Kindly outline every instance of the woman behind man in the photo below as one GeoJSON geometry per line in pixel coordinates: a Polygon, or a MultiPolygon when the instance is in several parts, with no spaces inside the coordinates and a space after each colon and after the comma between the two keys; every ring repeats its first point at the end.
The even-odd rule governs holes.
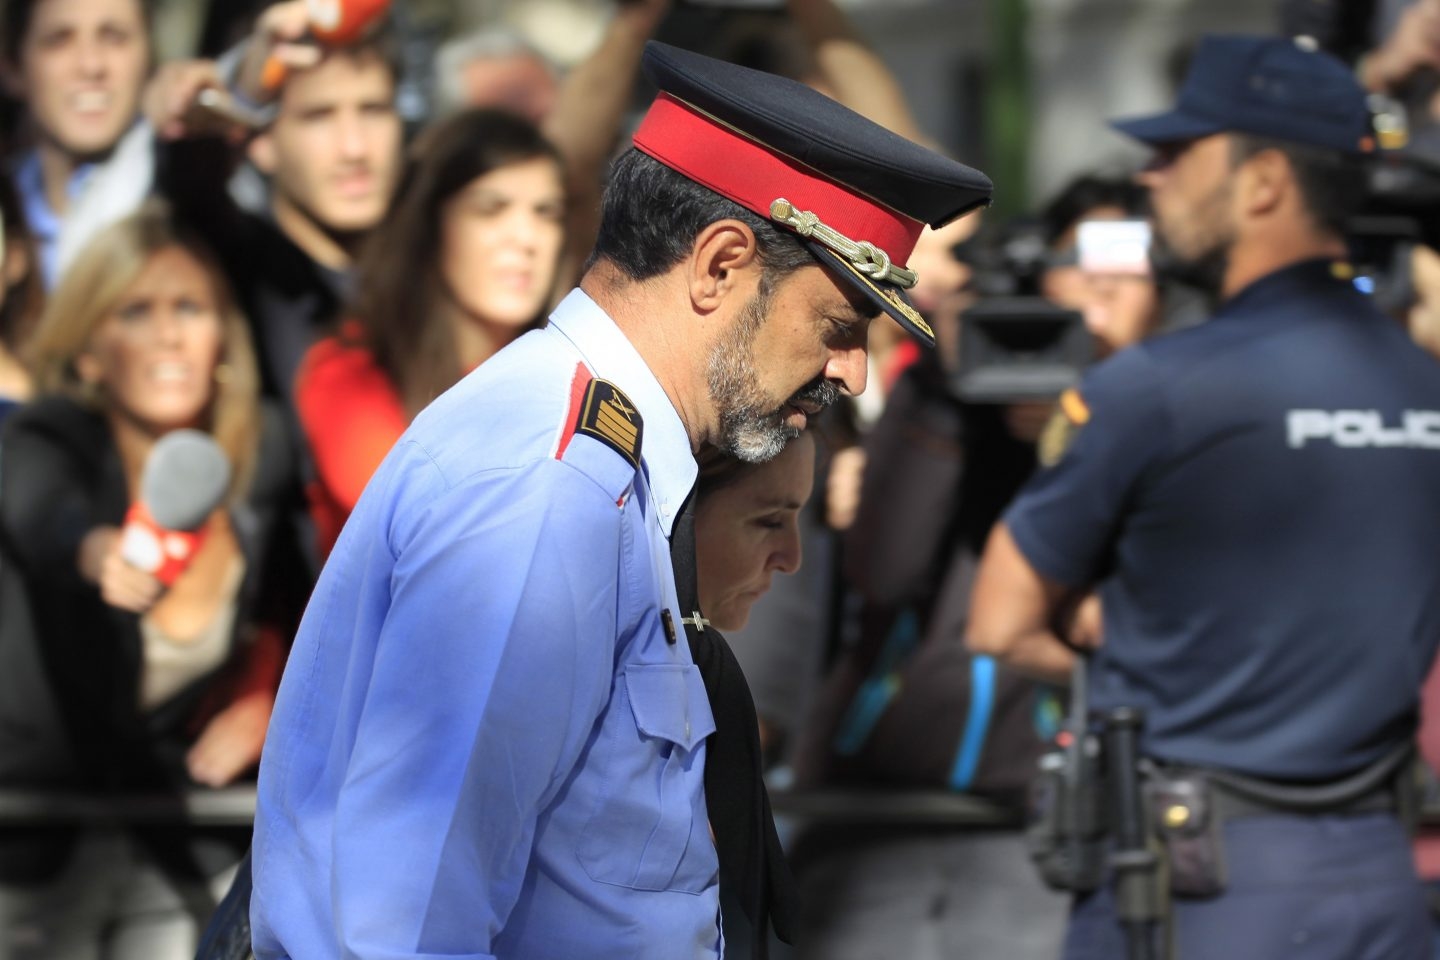
{"type": "Polygon", "coordinates": [[[555,150],[528,122],[498,111],[476,110],[455,115],[427,131],[414,146],[391,209],[363,253],[358,266],[360,285],[353,313],[337,335],[320,342],[308,353],[297,379],[297,407],[319,476],[310,493],[321,549],[327,554],[370,476],[419,410],[504,346],[541,323],[551,295],[564,238],[565,197],[561,163],[555,150]]]}
{"type": "Polygon", "coordinates": [[[754,603],[771,588],[774,575],[795,573],[801,562],[799,515],[810,496],[814,482],[816,451],[815,435],[808,431],[791,441],[775,459],[761,464],[746,464],[709,447],[699,455],[695,521],[697,581],[701,611],[720,630],[732,631],[744,628],[754,603]]]}
{"type": "MultiPolygon", "coordinates": [[[[96,235],[65,275],[28,347],[40,397],[6,423],[0,467],[0,576],[20,578],[27,617],[8,604],[3,616],[11,658],[18,623],[30,623],[38,675],[28,682],[49,689],[60,729],[32,733],[65,746],[65,756],[46,755],[31,743],[10,744],[34,766],[5,765],[7,783],[122,796],[171,796],[193,784],[223,786],[250,770],[259,758],[283,657],[280,638],[293,624],[287,612],[266,610],[268,594],[258,559],[289,475],[281,422],[258,408],[256,368],[245,325],[214,262],[195,239],[177,232],[163,207],[150,206],[96,235]],[[121,554],[122,529],[151,452],[162,437],[182,428],[208,433],[230,463],[233,479],[226,498],[203,523],[204,539],[189,564],[168,589],[121,554]]],[[[193,954],[197,919],[213,904],[212,887],[239,856],[228,837],[178,823],[127,830],[91,826],[67,835],[0,850],[0,954],[27,956],[20,943],[42,944],[39,956],[179,957],[193,954]]],[[[9,734],[35,726],[33,717],[4,717],[9,734]]],[[[24,706],[0,704],[0,715],[24,706]]]]}

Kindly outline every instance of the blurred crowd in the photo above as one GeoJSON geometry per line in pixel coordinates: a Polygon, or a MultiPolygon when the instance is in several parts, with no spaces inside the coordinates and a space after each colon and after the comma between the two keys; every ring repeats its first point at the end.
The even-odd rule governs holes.
{"type": "MultiPolygon", "coordinates": [[[[0,789],[63,795],[172,798],[253,779],[285,655],[315,576],[371,475],[420,409],[544,318],[577,279],[594,238],[607,163],[627,146],[641,49],[672,11],[666,0],[619,3],[594,52],[563,74],[518,35],[494,28],[447,41],[429,63],[434,101],[424,119],[402,118],[395,98],[408,67],[384,10],[352,31],[320,29],[305,0],[275,3],[248,19],[217,58],[156,63],[150,0],[5,0],[1,55],[10,106],[0,156],[0,789]],[[195,430],[221,451],[229,474],[190,526],[181,571],[146,568],[135,528],[168,528],[155,518],[189,466],[160,458],[162,438],[195,430]]],[[[728,634],[751,681],[775,786],[795,791],[972,793],[1017,810],[1039,754],[1057,730],[1065,695],[968,653],[962,641],[976,565],[990,528],[1035,467],[1058,394],[1087,363],[1204,317],[1197,294],[1154,279],[1144,252],[1144,172],[1119,169],[1088,172],[1018,220],[971,216],[920,238],[914,303],[937,330],[938,350],[923,352],[888,323],[872,328],[870,390],[842,404],[778,459],[757,468],[702,451],[697,534],[702,608],[728,634]]],[[[1033,876],[1019,831],[909,824],[880,815],[855,823],[791,824],[790,849],[806,895],[804,957],[1056,956],[1067,903],[1033,876]]],[[[248,831],[190,823],[178,815],[129,827],[0,824],[0,957],[186,957],[248,842],[248,831]]],[[[1440,130],[1440,3],[1280,4],[1276,28],[1309,35],[1348,61],[1421,156],[1440,130]]],[[[710,52],[792,75],[900,134],[926,143],[895,79],[831,0],[789,0],[770,31],[710,52]]],[[[1397,232],[1370,231],[1356,259],[1357,277],[1426,348],[1440,353],[1440,264],[1433,212],[1397,232]]],[[[1412,174],[1377,209],[1414,208],[1412,174]]],[[[366,3],[341,4],[363,21],[366,3]]]]}

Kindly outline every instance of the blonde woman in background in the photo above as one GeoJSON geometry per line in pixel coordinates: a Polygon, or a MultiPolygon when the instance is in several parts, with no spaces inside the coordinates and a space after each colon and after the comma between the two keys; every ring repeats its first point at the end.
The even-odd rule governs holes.
{"type": "MultiPolygon", "coordinates": [[[[163,207],[151,205],[97,235],[67,271],[28,347],[38,398],[8,420],[0,449],[0,576],[18,578],[40,674],[26,688],[46,690],[56,728],[35,730],[34,716],[0,717],[0,728],[23,742],[0,745],[7,756],[29,758],[4,768],[5,785],[80,792],[99,798],[174,798],[198,785],[221,787],[246,774],[258,761],[282,661],[281,638],[293,623],[284,611],[268,609],[271,592],[260,560],[290,476],[280,420],[258,406],[256,367],[245,324],[216,266],[199,240],[178,231],[163,207]],[[204,523],[205,539],[169,589],[121,556],[121,531],[149,456],[159,439],[178,429],[201,430],[214,440],[233,467],[229,494],[204,523]]],[[[188,825],[179,814],[171,823],[30,834],[0,850],[0,956],[145,958],[192,957],[198,925],[248,838],[188,825]]],[[[14,650],[26,631],[15,605],[7,603],[0,616],[14,650]]],[[[13,707],[0,691],[0,714],[13,707]]]]}

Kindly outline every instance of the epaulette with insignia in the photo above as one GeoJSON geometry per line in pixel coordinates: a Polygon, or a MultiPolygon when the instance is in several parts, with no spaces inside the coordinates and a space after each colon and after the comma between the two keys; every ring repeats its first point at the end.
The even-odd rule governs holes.
{"type": "Polygon", "coordinates": [[[638,469],[643,433],[643,421],[637,409],[618,387],[604,379],[592,379],[588,387],[575,426],[576,432],[595,438],[613,449],[638,469]]]}
{"type": "Polygon", "coordinates": [[[594,377],[590,370],[582,363],[577,365],[571,384],[571,400],[555,449],[555,458],[572,463],[594,477],[615,494],[622,504],[640,466],[643,437],[643,421],[637,407],[614,383],[594,377]],[[577,437],[592,440],[612,452],[606,452],[590,442],[573,443],[577,437]]]}

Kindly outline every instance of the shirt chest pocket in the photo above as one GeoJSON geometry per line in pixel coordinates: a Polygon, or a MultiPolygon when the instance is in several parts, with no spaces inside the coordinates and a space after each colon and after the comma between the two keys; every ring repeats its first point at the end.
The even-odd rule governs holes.
{"type": "Polygon", "coordinates": [[[599,742],[602,785],[576,855],[593,880],[643,890],[703,891],[713,883],[719,866],[706,819],[703,798],[703,741],[716,729],[699,672],[695,666],[676,664],[632,664],[625,667],[599,742]]]}

